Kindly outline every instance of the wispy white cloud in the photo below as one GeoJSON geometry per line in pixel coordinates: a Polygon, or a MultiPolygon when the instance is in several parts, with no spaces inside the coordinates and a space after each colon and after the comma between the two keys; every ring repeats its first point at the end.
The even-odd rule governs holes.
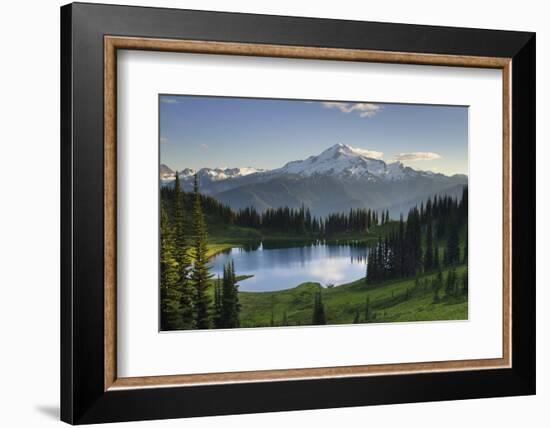
{"type": "Polygon", "coordinates": [[[334,102],[322,102],[323,107],[331,109],[337,109],[342,112],[347,114],[352,113],[358,114],[361,118],[368,118],[372,117],[378,113],[382,108],[380,105],[372,103],[356,103],[334,102]]]}
{"type": "Polygon", "coordinates": [[[161,98],[161,102],[167,104],[177,104],[180,102],[176,99],[172,98],[161,98]]]}
{"type": "Polygon", "coordinates": [[[353,148],[353,152],[354,151],[364,156],[375,159],[382,159],[383,157],[383,152],[366,149],[360,148],[353,148]]]}
{"type": "Polygon", "coordinates": [[[440,159],[441,155],[431,152],[412,152],[410,153],[401,153],[395,156],[395,159],[399,161],[426,161],[440,159]]]}
{"type": "Polygon", "coordinates": [[[208,150],[209,148],[209,146],[207,144],[203,143],[199,146],[204,150],[208,150]]]}

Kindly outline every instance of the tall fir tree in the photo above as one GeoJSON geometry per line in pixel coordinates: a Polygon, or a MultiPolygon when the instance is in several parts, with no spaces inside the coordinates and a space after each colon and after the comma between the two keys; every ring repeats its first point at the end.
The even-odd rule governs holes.
{"type": "Polygon", "coordinates": [[[447,297],[452,297],[456,295],[456,271],[454,267],[451,267],[447,274],[446,282],[445,295],[447,297]]]}
{"type": "Polygon", "coordinates": [[[397,276],[401,277],[405,276],[405,260],[404,262],[405,256],[405,226],[402,213],[399,222],[398,236],[396,246],[396,264],[395,268],[397,276]]]}
{"type": "Polygon", "coordinates": [[[312,321],[312,325],[326,325],[326,317],[324,305],[322,301],[322,297],[321,290],[318,290],[315,295],[314,299],[314,303],[312,321]]]}
{"type": "Polygon", "coordinates": [[[240,306],[238,296],[238,286],[236,283],[236,277],[234,264],[233,260],[224,267],[224,272],[222,285],[221,304],[221,321],[224,328],[236,328],[240,326],[239,316],[240,306]]]}
{"type": "Polygon", "coordinates": [[[161,330],[173,330],[181,328],[180,305],[180,293],[178,283],[178,264],[175,256],[176,250],[173,230],[166,211],[163,204],[161,204],[160,245],[160,268],[161,302],[161,330]]]}
{"type": "Polygon", "coordinates": [[[463,272],[461,280],[462,284],[462,294],[467,295],[468,293],[468,269],[466,268],[467,269],[463,272]]]}
{"type": "Polygon", "coordinates": [[[443,285],[443,274],[440,266],[436,275],[436,276],[432,281],[432,288],[434,292],[433,302],[435,303],[439,303],[440,301],[440,290],[443,285]]]}
{"type": "Polygon", "coordinates": [[[440,267],[440,254],[439,245],[437,241],[434,248],[433,265],[434,270],[435,269],[439,269],[440,267]]]}
{"type": "MultiPolygon", "coordinates": [[[[223,328],[222,313],[222,286],[220,277],[218,276],[215,287],[214,294],[214,305],[213,324],[215,328],[223,328]]],[[[224,268],[224,275],[225,273],[225,266],[224,268]]]]}
{"type": "Polygon", "coordinates": [[[467,219],[468,215],[468,187],[464,185],[461,200],[458,207],[460,212],[460,216],[463,222],[467,219]]]}
{"type": "Polygon", "coordinates": [[[405,274],[408,276],[415,275],[422,265],[421,236],[421,227],[419,210],[415,207],[409,211],[405,232],[405,245],[406,249],[405,258],[405,274]]]}
{"type": "Polygon", "coordinates": [[[189,253],[188,228],[187,222],[185,216],[184,195],[181,189],[179,175],[177,171],[174,186],[173,220],[175,243],[175,255],[178,265],[178,285],[180,292],[181,328],[186,329],[192,329],[195,325],[193,302],[194,295],[189,276],[190,276],[191,262],[189,253]]]}
{"type": "Polygon", "coordinates": [[[447,241],[445,256],[445,260],[446,264],[455,264],[459,262],[460,257],[459,242],[458,225],[455,220],[450,226],[450,232],[447,241]]]}
{"type": "Polygon", "coordinates": [[[190,278],[194,291],[194,310],[195,324],[197,329],[207,329],[211,327],[210,310],[210,298],[208,294],[208,284],[209,280],[212,276],[209,272],[209,268],[207,260],[207,231],[201,203],[201,197],[199,192],[198,175],[195,173],[194,182],[193,228],[193,237],[194,241],[192,250],[193,262],[190,278]]]}
{"type": "Polygon", "coordinates": [[[426,246],[424,258],[424,271],[430,271],[434,266],[434,259],[433,240],[432,221],[428,220],[426,235],[426,246]]]}

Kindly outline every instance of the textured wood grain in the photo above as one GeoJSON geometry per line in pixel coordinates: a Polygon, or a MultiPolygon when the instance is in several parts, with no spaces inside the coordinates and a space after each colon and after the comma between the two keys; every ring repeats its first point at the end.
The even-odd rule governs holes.
{"type": "Polygon", "coordinates": [[[309,378],[351,377],[374,375],[503,368],[511,366],[511,160],[511,62],[509,58],[482,57],[373,51],[362,50],[218,42],[105,36],[104,84],[105,119],[104,130],[104,190],[105,238],[104,261],[105,385],[105,390],[110,389],[153,387],[279,380],[293,380],[309,378]],[[503,358],[434,362],[275,370],[164,376],[118,378],[116,372],[116,133],[116,49],[148,50],[193,53],[254,56],[371,62],[487,68],[502,69],[503,77],[503,326],[503,358]]]}
{"type": "Polygon", "coordinates": [[[511,122],[512,112],[512,93],[511,89],[512,75],[512,71],[511,60],[504,67],[502,72],[503,88],[503,220],[503,328],[503,357],[506,361],[508,367],[511,367],[512,355],[512,303],[511,299],[512,287],[512,178],[512,140],[511,122]]]}
{"type": "Polygon", "coordinates": [[[116,248],[116,229],[117,225],[116,210],[116,189],[117,183],[116,178],[117,174],[116,159],[116,50],[113,44],[105,42],[104,83],[104,204],[104,330],[104,386],[106,391],[116,379],[116,248]]]}
{"type": "Polygon", "coordinates": [[[192,374],[188,375],[156,376],[119,378],[112,384],[111,389],[121,389],[143,387],[165,387],[177,385],[196,385],[269,381],[294,380],[317,378],[359,377],[377,375],[391,375],[413,373],[450,371],[461,371],[475,369],[492,369],[508,367],[503,358],[497,359],[467,360],[436,362],[411,363],[353,366],[314,368],[255,371],[220,373],[192,374]]]}
{"type": "Polygon", "coordinates": [[[437,65],[486,68],[502,68],[510,61],[506,58],[494,57],[484,57],[411,53],[401,52],[389,52],[352,49],[346,49],[258,44],[203,41],[122,37],[107,36],[106,41],[118,49],[147,50],[193,53],[253,56],[294,58],[301,59],[315,59],[345,61],[374,62],[406,64],[437,65]]]}

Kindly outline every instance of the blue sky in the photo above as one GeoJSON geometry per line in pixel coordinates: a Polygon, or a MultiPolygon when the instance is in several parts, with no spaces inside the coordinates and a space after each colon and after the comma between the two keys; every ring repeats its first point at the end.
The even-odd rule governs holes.
{"type": "Polygon", "coordinates": [[[287,162],[318,154],[336,142],[371,151],[372,156],[391,162],[398,160],[414,168],[451,174],[468,172],[468,108],[463,106],[410,105],[361,102],[339,102],[218,97],[161,95],[159,99],[160,117],[160,161],[173,169],[212,167],[252,167],[270,169],[281,167],[287,162]]]}

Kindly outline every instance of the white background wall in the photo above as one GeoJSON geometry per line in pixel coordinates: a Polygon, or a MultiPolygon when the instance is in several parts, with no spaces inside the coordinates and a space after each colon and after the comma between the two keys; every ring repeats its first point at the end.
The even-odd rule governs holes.
{"type": "MultiPolygon", "coordinates": [[[[4,2],[0,7],[1,56],[0,75],[0,183],[3,202],[0,208],[0,420],[5,427],[41,427],[58,425],[59,387],[59,65],[59,6],[64,3],[57,0],[27,1],[4,2]]],[[[380,2],[360,2],[356,0],[320,1],[273,0],[269,1],[221,0],[150,0],[124,2],[129,4],[288,15],[533,31],[537,31],[537,96],[538,266],[545,267],[549,253],[541,244],[549,238],[549,224],[544,215],[550,209],[546,184],[550,182],[550,169],[545,164],[550,155],[548,117],[550,112],[543,98],[549,91],[550,30],[545,2],[532,0],[512,1],[507,0],[446,2],[435,0],[399,0],[380,2]]],[[[228,427],[335,426],[399,427],[458,427],[492,425],[500,428],[523,426],[547,426],[550,418],[544,406],[550,404],[549,332],[550,316],[547,308],[549,275],[540,268],[537,274],[538,314],[538,396],[532,397],[508,398],[356,408],[149,422],[140,426],[228,427]]]]}

